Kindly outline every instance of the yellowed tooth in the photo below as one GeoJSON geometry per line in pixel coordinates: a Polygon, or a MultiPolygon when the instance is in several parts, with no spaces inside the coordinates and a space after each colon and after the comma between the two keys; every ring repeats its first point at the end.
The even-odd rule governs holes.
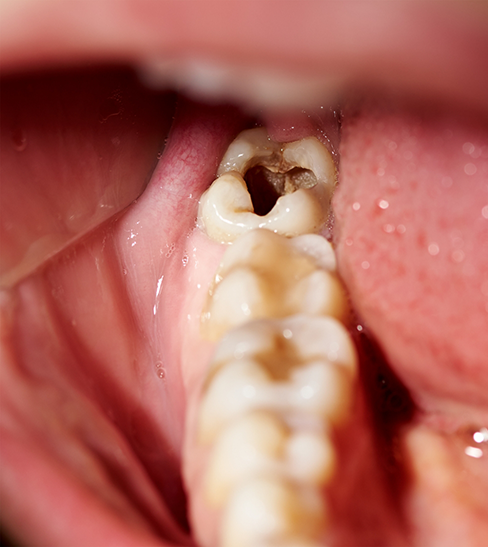
{"type": "Polygon", "coordinates": [[[331,441],[328,435],[322,432],[312,431],[299,431],[291,435],[285,447],[287,467],[290,476],[303,483],[314,485],[319,485],[327,483],[333,475],[336,465],[336,454],[331,441]]]}
{"type": "Polygon", "coordinates": [[[290,361],[290,355],[295,357],[294,364],[315,359],[323,359],[346,368],[352,377],[356,375],[357,363],[356,350],[347,330],[340,322],[330,317],[308,317],[304,315],[297,315],[277,320],[261,320],[248,323],[226,333],[217,346],[210,366],[210,374],[222,365],[233,360],[254,359],[256,355],[275,355],[280,362],[283,373],[287,372],[290,361]]]}
{"type": "Polygon", "coordinates": [[[273,140],[268,137],[267,130],[263,127],[242,131],[237,137],[229,146],[224,155],[217,171],[217,175],[219,176],[229,172],[236,172],[242,175],[250,168],[258,164],[269,167],[279,165],[281,158],[281,144],[273,140]]]}
{"type": "Polygon", "coordinates": [[[201,443],[207,443],[212,442],[229,420],[257,407],[256,400],[262,396],[262,386],[268,385],[271,379],[268,373],[256,362],[250,359],[243,359],[231,363],[217,371],[209,380],[209,384],[202,400],[199,416],[199,433],[201,443]]]}
{"type": "Polygon", "coordinates": [[[323,423],[339,424],[348,416],[356,365],[356,358],[354,348],[344,327],[336,319],[325,317],[314,318],[299,316],[269,323],[262,334],[261,328],[266,322],[257,321],[246,325],[229,334],[222,342],[223,348],[216,352],[216,359],[211,367],[200,410],[200,442],[210,443],[230,421],[247,412],[259,409],[273,411],[290,424],[300,422],[314,426],[323,423]]]}
{"type": "Polygon", "coordinates": [[[277,318],[305,312],[310,315],[329,315],[343,320],[349,312],[343,288],[334,271],[335,263],[331,246],[324,238],[314,235],[301,236],[291,240],[265,230],[254,230],[241,237],[226,252],[217,273],[201,317],[202,325],[202,333],[207,339],[217,340],[227,331],[248,321],[269,317],[277,318]]]}
{"type": "Polygon", "coordinates": [[[315,137],[309,137],[292,143],[280,144],[268,138],[265,128],[255,128],[241,133],[229,147],[218,169],[219,176],[201,198],[198,217],[198,224],[207,234],[211,238],[220,243],[230,243],[246,232],[258,228],[264,228],[283,235],[290,236],[318,232],[327,220],[331,194],[335,183],[335,167],[331,154],[315,137]],[[245,181],[246,173],[249,169],[257,165],[262,166],[269,172],[286,175],[283,182],[273,186],[275,191],[279,196],[274,206],[267,214],[259,215],[255,213],[253,203],[245,181]]]}
{"type": "Polygon", "coordinates": [[[301,430],[292,431],[277,416],[265,411],[257,411],[248,413],[234,421],[221,433],[213,447],[205,475],[205,492],[208,500],[212,505],[221,506],[228,498],[233,488],[247,480],[257,476],[279,475],[289,477],[305,485],[320,486],[329,480],[335,468],[335,452],[328,436],[325,432],[301,430]]]}
{"type": "Polygon", "coordinates": [[[230,425],[219,437],[212,451],[205,478],[206,494],[210,503],[219,506],[227,499],[233,487],[254,475],[272,472],[276,469],[276,462],[282,459],[288,437],[288,431],[283,422],[268,412],[259,411],[247,414],[230,425]]]}
{"type": "Polygon", "coordinates": [[[262,477],[244,483],[233,493],[225,509],[221,529],[221,547],[251,547],[271,545],[280,545],[291,542],[313,541],[317,536],[326,519],[326,509],[319,493],[314,489],[300,486],[284,479],[276,477],[262,477]]]}

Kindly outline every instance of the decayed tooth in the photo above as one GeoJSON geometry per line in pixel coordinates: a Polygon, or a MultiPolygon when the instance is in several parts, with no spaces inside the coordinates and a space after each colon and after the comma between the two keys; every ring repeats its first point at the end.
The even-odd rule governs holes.
{"type": "Polygon", "coordinates": [[[291,143],[282,144],[271,140],[263,127],[242,132],[229,147],[218,169],[218,177],[201,197],[197,224],[213,239],[221,243],[231,243],[245,232],[258,228],[264,228],[283,235],[290,236],[318,232],[327,219],[331,195],[335,182],[335,168],[331,153],[313,136],[291,143]],[[274,193],[279,196],[275,204],[267,214],[259,215],[255,213],[253,203],[245,181],[246,171],[257,165],[262,166],[269,172],[288,175],[281,177],[274,177],[275,182],[270,182],[274,193]],[[299,167],[299,171],[292,170],[299,167]]]}
{"type": "Polygon", "coordinates": [[[281,155],[281,144],[269,138],[265,128],[261,127],[242,131],[235,140],[231,143],[222,159],[217,172],[218,177],[228,172],[236,172],[243,176],[249,168],[259,164],[268,167],[272,167],[280,163],[281,155]]]}
{"type": "Polygon", "coordinates": [[[290,423],[294,420],[313,423],[325,421],[332,424],[339,424],[348,416],[354,374],[356,369],[356,355],[351,341],[345,328],[333,318],[323,317],[314,318],[302,316],[272,321],[257,321],[246,325],[230,333],[223,340],[221,349],[216,352],[217,359],[211,365],[206,389],[203,395],[200,414],[200,441],[206,443],[211,442],[231,420],[247,412],[258,409],[270,410],[282,416],[290,423]]]}
{"type": "Polygon", "coordinates": [[[291,542],[299,543],[315,539],[324,523],[326,512],[323,502],[319,494],[315,489],[299,486],[281,478],[263,477],[246,482],[234,491],[224,512],[221,530],[221,547],[250,547],[285,544],[291,542]]]}
{"type": "Polygon", "coordinates": [[[343,320],[348,312],[344,289],[335,273],[335,261],[330,243],[320,236],[311,234],[290,239],[265,230],[254,230],[239,238],[226,252],[220,265],[201,317],[202,323],[202,335],[211,340],[217,340],[228,330],[251,320],[269,317],[273,318],[284,317],[299,313],[306,313],[310,315],[329,315],[343,320]]]}

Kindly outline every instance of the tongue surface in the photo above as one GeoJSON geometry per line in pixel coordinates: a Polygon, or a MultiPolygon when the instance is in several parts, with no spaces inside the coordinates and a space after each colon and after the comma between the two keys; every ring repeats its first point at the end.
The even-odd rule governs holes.
{"type": "MultiPolygon", "coordinates": [[[[488,131],[473,119],[433,113],[413,115],[408,109],[375,104],[364,104],[345,115],[342,135],[340,184],[335,196],[336,236],[339,266],[359,316],[376,336],[394,370],[411,390],[420,406],[433,413],[456,414],[460,422],[486,419],[488,407],[488,368],[486,364],[488,347],[488,131]]],[[[440,425],[449,427],[449,419],[440,425]]]]}

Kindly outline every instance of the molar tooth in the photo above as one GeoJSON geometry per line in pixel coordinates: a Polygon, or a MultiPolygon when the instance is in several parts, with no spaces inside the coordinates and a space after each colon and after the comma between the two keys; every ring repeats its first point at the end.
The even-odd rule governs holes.
{"type": "Polygon", "coordinates": [[[273,321],[257,321],[237,329],[224,338],[222,348],[217,350],[216,357],[210,367],[206,389],[203,395],[200,413],[200,442],[209,443],[216,437],[226,424],[236,417],[252,410],[263,409],[275,412],[290,424],[300,422],[313,424],[322,423],[340,424],[347,416],[349,411],[353,380],[356,369],[356,357],[354,348],[346,330],[339,322],[331,318],[317,318],[299,316],[273,321]]]}
{"type": "Polygon", "coordinates": [[[321,432],[311,431],[299,431],[291,435],[286,446],[286,458],[291,475],[297,480],[309,484],[326,484],[330,479],[334,472],[336,464],[336,455],[330,439],[327,435],[321,432]]]}
{"type": "Polygon", "coordinates": [[[228,497],[232,488],[239,483],[257,474],[261,474],[272,471],[276,466],[276,462],[282,458],[288,436],[287,428],[280,420],[268,412],[258,411],[246,415],[229,426],[218,439],[211,455],[205,478],[206,494],[210,502],[217,506],[222,505],[228,497]]]}
{"type": "Polygon", "coordinates": [[[275,164],[281,154],[281,145],[269,138],[265,127],[243,130],[234,141],[230,145],[225,153],[217,171],[217,175],[219,176],[230,171],[235,171],[242,175],[250,168],[258,164],[266,166],[275,164]]]}
{"type": "Polygon", "coordinates": [[[205,476],[205,492],[209,502],[218,507],[224,504],[233,488],[254,477],[276,475],[287,476],[299,482],[313,486],[321,486],[329,480],[335,467],[335,451],[329,438],[324,432],[303,430],[292,431],[276,416],[266,411],[251,412],[232,422],[217,439],[211,453],[205,476]]]}
{"type": "Polygon", "coordinates": [[[310,541],[316,538],[320,529],[323,525],[326,512],[323,502],[318,492],[311,488],[302,488],[283,479],[267,477],[246,482],[234,492],[230,499],[223,516],[221,532],[221,547],[251,547],[271,545],[281,545],[289,541],[293,542],[310,541]]]}
{"type": "Polygon", "coordinates": [[[329,363],[314,362],[292,371],[292,386],[289,390],[289,404],[299,411],[318,416],[336,425],[342,423],[346,418],[349,412],[351,400],[351,383],[349,375],[343,368],[334,366],[329,363]]]}
{"type": "MultiPolygon", "coordinates": [[[[301,140],[284,144],[282,154],[284,159],[288,164],[302,167],[313,172],[318,180],[323,182],[330,181],[334,181],[336,176],[334,164],[327,155],[323,153],[324,147],[315,137],[308,137],[301,140]]],[[[326,187],[330,193],[333,189],[333,184],[327,184],[326,187]]]]}
{"type": "Polygon", "coordinates": [[[334,273],[335,263],[331,246],[325,239],[315,235],[300,236],[291,240],[265,230],[254,230],[239,238],[226,252],[221,263],[201,317],[203,335],[210,340],[217,340],[228,330],[248,321],[268,317],[283,317],[299,313],[307,313],[311,315],[330,315],[344,320],[348,313],[345,294],[341,284],[334,273]]]}
{"type": "MultiPolygon", "coordinates": [[[[261,278],[249,268],[237,267],[226,276],[225,283],[218,284],[213,291],[211,311],[202,316],[202,321],[208,321],[211,325],[212,331],[221,334],[233,326],[246,322],[255,317],[264,317],[270,314],[270,302],[266,297],[267,287],[261,278]]],[[[213,334],[214,339],[220,337],[213,334]]]]}
{"type": "Polygon", "coordinates": [[[229,147],[218,169],[218,177],[201,197],[197,224],[213,239],[221,243],[229,243],[245,232],[258,228],[263,228],[288,236],[295,236],[319,231],[327,219],[330,198],[335,182],[335,168],[331,153],[313,136],[292,143],[281,144],[271,140],[264,128],[255,128],[241,133],[229,147]],[[293,175],[279,193],[282,193],[269,213],[261,216],[254,213],[254,208],[244,177],[247,170],[258,164],[275,173],[286,173],[296,167],[307,170],[299,175],[293,175]]]}
{"type": "Polygon", "coordinates": [[[201,443],[208,443],[213,440],[227,421],[254,407],[260,386],[269,384],[270,378],[266,371],[257,363],[251,359],[242,359],[228,364],[217,371],[211,379],[201,404],[199,429],[201,443]]]}
{"type": "Polygon", "coordinates": [[[298,282],[293,288],[290,294],[290,307],[293,309],[309,315],[326,315],[344,319],[348,311],[346,305],[343,287],[338,278],[323,270],[316,270],[298,282]]]}
{"type": "Polygon", "coordinates": [[[281,320],[282,335],[291,342],[299,358],[305,361],[316,359],[322,359],[345,368],[351,376],[355,376],[357,367],[357,354],[349,333],[341,323],[332,317],[309,317],[301,315],[298,315],[281,320]]]}

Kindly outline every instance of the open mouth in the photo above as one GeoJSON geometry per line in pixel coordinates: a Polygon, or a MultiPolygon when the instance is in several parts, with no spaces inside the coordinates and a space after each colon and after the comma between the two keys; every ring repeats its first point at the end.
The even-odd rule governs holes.
{"type": "Polygon", "coordinates": [[[473,90],[469,107],[459,107],[460,90],[445,94],[437,105],[424,88],[413,96],[380,83],[360,86],[351,80],[317,102],[318,89],[325,89],[321,74],[301,85],[277,78],[242,90],[225,71],[190,63],[144,63],[144,74],[112,63],[89,68],[29,68],[18,55],[1,82],[1,364],[0,431],[2,527],[11,542],[22,545],[196,545],[209,546],[481,545],[486,536],[488,477],[488,365],[488,136],[485,108],[473,90]]]}

